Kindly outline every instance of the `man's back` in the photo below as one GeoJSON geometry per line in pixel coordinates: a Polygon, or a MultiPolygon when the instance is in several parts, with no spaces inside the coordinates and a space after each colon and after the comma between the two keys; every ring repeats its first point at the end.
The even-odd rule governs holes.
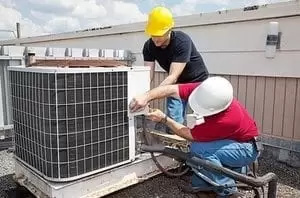
{"type": "Polygon", "coordinates": [[[231,105],[224,111],[212,116],[205,117],[205,123],[199,125],[192,129],[192,133],[194,137],[197,141],[211,141],[224,139],[228,139],[235,140],[239,142],[245,142],[250,140],[257,136],[258,136],[258,130],[255,122],[251,117],[245,108],[240,104],[238,100],[233,99],[231,105]]]}
{"type": "Polygon", "coordinates": [[[156,47],[151,38],[145,42],[143,50],[144,61],[152,62],[156,60],[165,71],[169,72],[171,63],[176,62],[187,63],[183,71],[179,77],[177,83],[197,82],[201,82],[208,77],[208,72],[202,58],[191,39],[188,35],[180,31],[171,31],[171,39],[169,44],[166,48],[156,47]]]}

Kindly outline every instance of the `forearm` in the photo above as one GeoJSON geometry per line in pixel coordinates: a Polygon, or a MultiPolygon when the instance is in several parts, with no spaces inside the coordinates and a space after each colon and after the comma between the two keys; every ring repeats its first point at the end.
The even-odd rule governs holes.
{"type": "Polygon", "coordinates": [[[146,93],[148,102],[149,102],[155,99],[159,99],[171,96],[174,97],[178,98],[179,96],[178,85],[168,85],[164,86],[160,86],[155,88],[151,90],[146,93]]]}
{"type": "Polygon", "coordinates": [[[182,73],[185,67],[186,63],[176,62],[172,62],[170,67],[169,74],[165,80],[161,82],[160,86],[168,85],[173,84],[175,84],[177,81],[179,77],[182,73]]]}
{"type": "Polygon", "coordinates": [[[190,141],[193,141],[194,140],[190,130],[189,128],[179,123],[178,123],[170,118],[168,116],[165,123],[176,135],[177,135],[181,137],[190,141]]]}
{"type": "Polygon", "coordinates": [[[177,79],[175,76],[169,75],[170,76],[166,76],[168,77],[166,78],[161,82],[159,86],[171,85],[176,83],[177,79]]]}
{"type": "Polygon", "coordinates": [[[155,74],[155,62],[153,61],[154,62],[150,61],[144,61],[144,65],[147,67],[150,67],[150,82],[152,82],[154,78],[155,74]]]}

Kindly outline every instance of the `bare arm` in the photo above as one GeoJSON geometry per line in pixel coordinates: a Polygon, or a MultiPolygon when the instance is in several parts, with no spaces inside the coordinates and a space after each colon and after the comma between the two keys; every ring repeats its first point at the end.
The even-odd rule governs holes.
{"type": "Polygon", "coordinates": [[[191,130],[187,127],[179,123],[178,123],[165,115],[161,110],[157,109],[153,110],[155,111],[149,113],[147,116],[150,119],[155,122],[162,122],[168,126],[175,134],[190,141],[192,141],[194,140],[192,134],[191,135],[191,130]]]}
{"type": "Polygon", "coordinates": [[[170,118],[168,116],[165,124],[177,135],[190,141],[193,141],[194,140],[190,130],[189,128],[181,124],[176,122],[170,118]]]}
{"type": "Polygon", "coordinates": [[[176,83],[177,80],[181,74],[186,64],[187,63],[172,62],[170,68],[169,74],[166,79],[161,82],[160,86],[168,85],[176,83]]]}
{"type": "Polygon", "coordinates": [[[150,82],[152,82],[154,78],[155,72],[154,73],[155,67],[155,62],[144,61],[144,66],[149,66],[150,68],[150,82]]]}
{"type": "Polygon", "coordinates": [[[140,110],[146,107],[149,102],[155,99],[159,99],[164,98],[169,96],[173,96],[174,97],[179,98],[179,94],[178,85],[168,85],[164,86],[160,86],[153,89],[141,95],[134,97],[130,103],[130,108],[131,112],[135,112],[140,110]]]}
{"type": "Polygon", "coordinates": [[[179,98],[179,94],[178,85],[177,84],[171,85],[160,86],[153,89],[147,92],[146,91],[147,99],[149,102],[155,99],[159,99],[167,97],[172,96],[176,98],[179,98]]]}

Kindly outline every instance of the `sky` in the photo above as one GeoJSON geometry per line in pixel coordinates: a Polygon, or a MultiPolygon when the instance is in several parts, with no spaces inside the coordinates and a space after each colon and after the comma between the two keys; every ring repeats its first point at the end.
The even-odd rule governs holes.
{"type": "Polygon", "coordinates": [[[3,30],[16,31],[16,22],[21,23],[21,33],[22,37],[26,37],[49,34],[67,32],[91,28],[146,21],[148,12],[154,7],[158,5],[162,5],[168,7],[172,12],[174,16],[179,16],[200,13],[204,13],[236,8],[241,8],[246,6],[266,4],[286,1],[288,0],[0,0],[0,40],[14,38],[14,34],[10,32],[4,32],[3,30]]]}

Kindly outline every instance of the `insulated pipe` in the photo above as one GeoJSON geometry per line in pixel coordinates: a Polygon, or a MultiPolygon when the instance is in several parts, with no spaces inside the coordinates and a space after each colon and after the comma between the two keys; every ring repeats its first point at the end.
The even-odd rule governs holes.
{"type": "Polygon", "coordinates": [[[215,172],[226,175],[227,176],[236,180],[254,187],[261,187],[267,185],[265,184],[269,184],[268,189],[268,198],[276,198],[277,190],[277,184],[278,178],[276,174],[272,173],[268,173],[261,177],[256,177],[258,178],[251,177],[238,173],[227,168],[221,167],[207,160],[202,159],[194,156],[193,157],[191,156],[187,153],[180,151],[176,149],[168,148],[161,145],[150,146],[146,145],[142,145],[141,150],[149,152],[157,152],[162,153],[168,156],[179,158],[195,166],[196,167],[198,166],[207,170],[215,172]]]}

